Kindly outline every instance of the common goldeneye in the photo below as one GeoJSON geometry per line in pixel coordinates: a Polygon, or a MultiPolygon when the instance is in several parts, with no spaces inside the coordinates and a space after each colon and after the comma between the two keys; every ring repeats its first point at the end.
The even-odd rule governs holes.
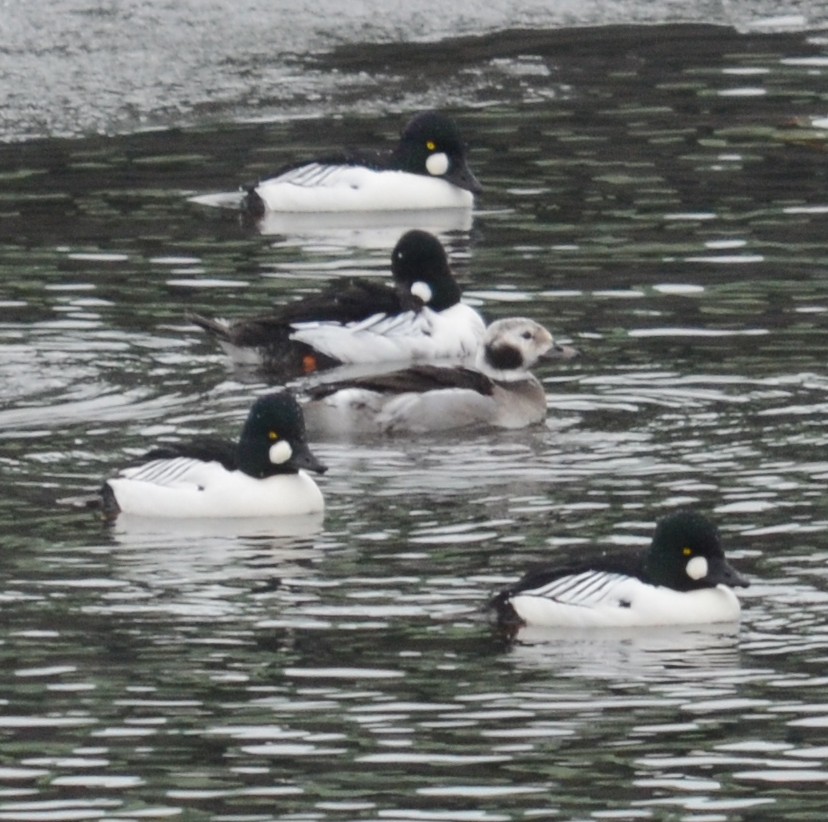
{"type": "Polygon", "coordinates": [[[322,473],[327,469],[312,454],[307,444],[302,409],[292,394],[284,391],[259,397],[252,406],[237,444],[206,436],[188,443],[164,445],[147,453],[138,464],[124,469],[115,477],[106,481],[102,489],[104,511],[111,517],[119,513],[157,517],[255,517],[301,515],[324,511],[322,492],[306,471],[322,473]]]}
{"type": "Polygon", "coordinates": [[[333,382],[321,382],[308,390],[309,401],[303,406],[308,427],[315,434],[377,433],[435,431],[472,427],[520,428],[542,421],[547,413],[546,395],[540,382],[528,370],[543,356],[571,357],[577,353],[574,349],[557,345],[548,330],[531,319],[518,317],[497,320],[488,327],[473,367],[420,365],[386,373],[333,382]]]}
{"type": "Polygon", "coordinates": [[[739,619],[740,603],[732,589],[736,586],[746,587],[750,584],[726,561],[717,529],[706,517],[693,511],[679,511],[658,522],[650,548],[605,554],[593,561],[581,560],[559,566],[542,567],[531,571],[513,586],[500,592],[491,602],[501,624],[513,627],[523,625],[566,627],[628,627],[730,622],[739,619]]]}
{"type": "Polygon", "coordinates": [[[461,290],[449,266],[445,250],[437,238],[425,231],[413,230],[402,235],[392,252],[391,263],[394,287],[359,278],[334,281],[320,293],[279,307],[269,313],[229,324],[194,314],[189,315],[192,321],[212,334],[235,362],[245,365],[257,365],[270,374],[287,379],[346,364],[374,364],[392,361],[403,363],[450,358],[459,359],[471,356],[477,350],[485,332],[485,323],[476,310],[460,301],[461,290]]]}
{"type": "Polygon", "coordinates": [[[408,122],[395,149],[388,151],[357,152],[291,165],[281,169],[274,175],[249,187],[244,201],[246,211],[255,217],[262,217],[267,211],[288,212],[320,212],[377,211],[458,208],[471,208],[476,194],[483,189],[468,166],[466,148],[453,121],[442,113],[427,111],[417,115],[408,122]]]}

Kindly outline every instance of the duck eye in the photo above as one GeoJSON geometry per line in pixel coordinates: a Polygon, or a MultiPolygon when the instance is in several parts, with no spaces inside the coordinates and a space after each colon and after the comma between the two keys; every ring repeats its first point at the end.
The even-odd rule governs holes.
{"type": "Polygon", "coordinates": [[[279,436],[277,432],[276,432],[272,430],[268,432],[268,439],[272,442],[279,440],[279,436]]]}
{"type": "Polygon", "coordinates": [[[430,140],[426,142],[426,146],[429,151],[435,151],[437,146],[435,142],[430,140]]]}
{"type": "Polygon", "coordinates": [[[683,547],[682,552],[685,557],[689,557],[693,555],[693,550],[689,547],[683,547]]]}
{"type": "Polygon", "coordinates": [[[532,338],[532,333],[529,331],[524,331],[521,335],[523,339],[528,340],[532,338]]]}

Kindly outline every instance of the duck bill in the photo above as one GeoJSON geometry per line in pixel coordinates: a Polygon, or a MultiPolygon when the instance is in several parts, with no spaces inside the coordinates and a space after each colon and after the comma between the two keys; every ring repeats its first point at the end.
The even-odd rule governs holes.
{"type": "Polygon", "coordinates": [[[302,469],[321,474],[327,472],[327,466],[322,463],[315,457],[307,446],[303,446],[295,449],[290,460],[290,466],[295,469],[302,469]]]}
{"type": "Polygon", "coordinates": [[[463,163],[443,177],[447,181],[474,194],[479,194],[483,192],[483,187],[465,162],[463,163]]]}
{"type": "Polygon", "coordinates": [[[708,559],[708,574],[704,580],[714,585],[718,584],[725,585],[729,587],[749,587],[749,581],[735,570],[724,558],[719,559],[708,559]]]}
{"type": "Polygon", "coordinates": [[[580,356],[580,352],[574,347],[554,343],[548,351],[543,354],[542,358],[546,360],[569,360],[580,356]]]}

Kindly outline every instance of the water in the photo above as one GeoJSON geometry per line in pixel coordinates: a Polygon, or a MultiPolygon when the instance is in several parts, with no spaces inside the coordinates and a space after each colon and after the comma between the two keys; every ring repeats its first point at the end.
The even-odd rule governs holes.
{"type": "Polygon", "coordinates": [[[279,2],[275,0],[109,0],[93,4],[82,0],[31,0],[25,3],[2,0],[0,7],[0,140],[17,140],[45,135],[69,136],[226,122],[237,118],[312,117],[331,114],[402,112],[431,107],[466,106],[475,102],[477,66],[467,66],[462,52],[479,50],[479,37],[512,29],[515,33],[511,47],[493,59],[510,58],[535,31],[610,24],[711,23],[746,31],[815,30],[828,24],[825,4],[819,0],[798,0],[784,7],[771,0],[697,0],[693,4],[676,0],[526,0],[518,4],[505,0],[467,0],[449,7],[438,0],[423,0],[416,4],[387,0],[343,4],[337,0],[279,2]],[[437,62],[418,59],[415,74],[401,60],[399,45],[412,42],[436,44],[437,62]],[[381,45],[381,62],[365,61],[365,51],[381,45]],[[456,45],[445,46],[446,38],[460,38],[456,45]]]}
{"type": "MultiPolygon", "coordinates": [[[[183,312],[236,316],[302,294],[341,274],[384,275],[392,245],[407,225],[273,224],[260,233],[228,211],[193,204],[191,196],[227,191],[286,159],[363,138],[375,145],[393,138],[403,118],[370,105],[350,111],[347,89],[338,94],[338,117],[204,118],[181,128],[107,136],[18,140],[0,148],[0,381],[2,571],[0,820],[507,820],[528,818],[734,820],[823,819],[826,770],[828,611],[826,461],[825,131],[810,122],[825,115],[826,40],[819,31],[764,34],[707,27],[537,32],[517,43],[509,33],[472,39],[464,51],[442,56],[460,82],[441,94],[472,143],[472,164],[487,188],[470,225],[439,214],[424,219],[446,242],[467,294],[490,318],[527,313],[584,352],[579,361],[538,370],[549,392],[550,416],[545,428],[501,434],[313,444],[331,470],[321,481],[329,509],[321,521],[174,524],[124,520],[111,529],[74,501],[93,495],[101,480],[150,439],[237,431],[252,395],[266,388],[255,375],[235,372],[183,312]],[[740,625],[629,632],[525,632],[512,644],[492,630],[480,610],[491,593],[563,546],[645,544],[657,516],[686,503],[710,512],[721,526],[732,562],[751,578],[740,625]]],[[[398,89],[434,76],[431,44],[398,46],[398,89]]],[[[379,42],[359,50],[368,74],[390,58],[379,42]]],[[[346,67],[353,52],[344,46],[327,59],[346,67]]]]}

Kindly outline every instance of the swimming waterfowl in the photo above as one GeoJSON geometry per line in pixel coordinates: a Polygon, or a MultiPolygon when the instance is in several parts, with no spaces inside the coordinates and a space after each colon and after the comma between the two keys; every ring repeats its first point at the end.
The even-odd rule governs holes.
{"type": "Polygon", "coordinates": [[[292,164],[247,189],[244,208],[254,216],[262,216],[267,212],[331,212],[471,208],[475,195],[481,191],[481,185],[468,166],[466,148],[453,121],[445,115],[435,111],[426,111],[415,116],[407,124],[396,147],[390,151],[344,152],[337,156],[292,164]]]}
{"type": "Polygon", "coordinates": [[[518,428],[541,422],[546,416],[546,395],[540,382],[528,371],[542,356],[571,357],[577,353],[572,348],[556,345],[550,331],[531,319],[518,317],[497,320],[488,327],[473,366],[454,365],[440,366],[431,364],[333,382],[323,381],[309,389],[304,410],[309,429],[315,433],[337,434],[435,431],[486,426],[505,428],[518,428]]]}
{"type": "Polygon", "coordinates": [[[650,548],[607,552],[593,561],[581,560],[560,565],[550,565],[532,570],[514,585],[500,592],[491,603],[501,624],[559,627],[629,627],[729,622],[739,619],[741,606],[732,588],[750,584],[726,561],[718,530],[705,516],[693,511],[679,511],[663,518],[657,525],[650,548]]]}
{"type": "Polygon", "coordinates": [[[102,490],[104,510],[111,518],[121,513],[155,517],[188,518],[290,516],[317,513],[325,510],[322,493],[307,471],[323,473],[326,469],[311,452],[307,443],[302,411],[293,394],[283,391],[260,397],[253,403],[236,444],[207,436],[190,442],[165,444],[150,451],[136,464],[126,468],[104,483],[102,490]]]}
{"type": "Polygon", "coordinates": [[[189,318],[219,340],[226,353],[238,364],[257,365],[269,374],[288,379],[345,364],[426,361],[448,358],[457,359],[473,356],[485,332],[485,323],[476,310],[461,301],[461,290],[451,270],[445,250],[434,234],[414,229],[402,235],[391,254],[391,264],[394,288],[361,278],[335,281],[319,294],[281,306],[268,313],[228,323],[193,314],[189,318]]]}

